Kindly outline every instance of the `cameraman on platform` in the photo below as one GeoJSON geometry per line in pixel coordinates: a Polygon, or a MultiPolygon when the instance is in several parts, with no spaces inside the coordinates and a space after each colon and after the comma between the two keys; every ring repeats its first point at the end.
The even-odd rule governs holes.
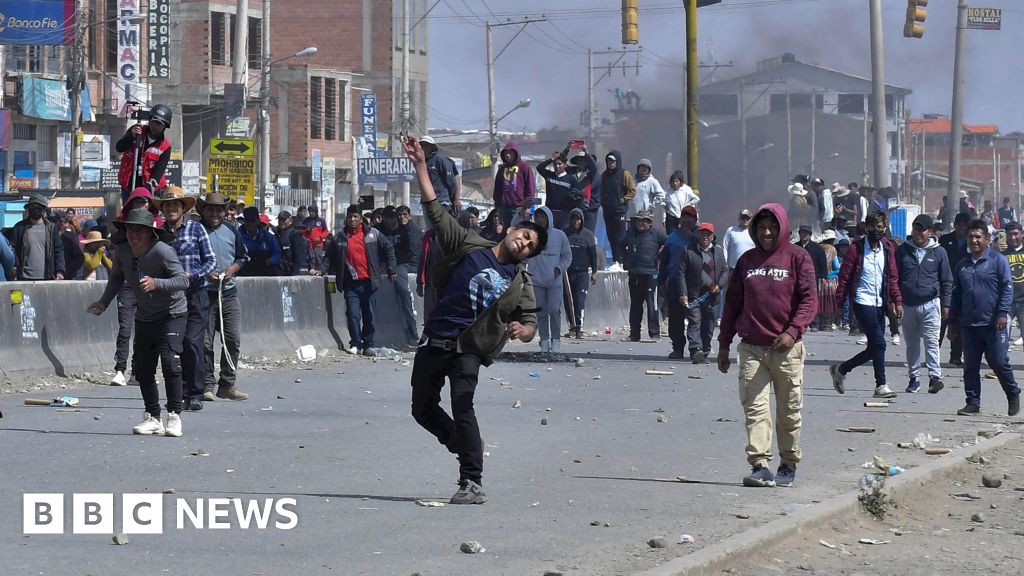
{"type": "MultiPolygon", "coordinates": [[[[169,128],[172,118],[171,108],[158,103],[149,113],[148,124],[135,123],[116,144],[115,149],[122,155],[118,178],[122,191],[122,202],[126,201],[130,193],[137,187],[146,187],[155,196],[160,196],[160,192],[167,186],[165,171],[171,155],[171,141],[165,137],[165,131],[169,128]]],[[[145,119],[146,113],[136,114],[132,116],[140,121],[145,119]]]]}

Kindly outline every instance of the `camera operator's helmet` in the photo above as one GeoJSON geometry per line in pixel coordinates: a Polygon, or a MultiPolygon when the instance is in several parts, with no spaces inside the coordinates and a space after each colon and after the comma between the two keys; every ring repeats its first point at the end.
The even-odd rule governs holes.
{"type": "Polygon", "coordinates": [[[171,127],[172,113],[170,108],[162,104],[158,104],[153,107],[151,111],[151,121],[155,120],[161,123],[167,128],[171,127]]]}

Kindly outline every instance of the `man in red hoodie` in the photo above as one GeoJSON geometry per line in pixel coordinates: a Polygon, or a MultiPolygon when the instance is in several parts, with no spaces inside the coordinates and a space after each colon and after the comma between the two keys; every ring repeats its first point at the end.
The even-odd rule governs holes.
{"type": "Polygon", "coordinates": [[[529,218],[529,209],[536,194],[533,169],[520,157],[517,144],[510,139],[500,154],[501,163],[498,167],[494,182],[494,202],[501,218],[506,227],[516,225],[520,220],[529,218]]]}
{"type": "Polygon", "coordinates": [[[719,339],[718,369],[726,374],[730,367],[729,349],[735,335],[740,335],[738,354],[740,399],[744,409],[748,441],[746,453],[753,472],[742,480],[745,487],[791,486],[795,480],[796,467],[801,457],[799,443],[801,423],[803,370],[806,353],[802,337],[817,313],[818,301],[814,266],[806,250],[791,243],[791,228],[783,205],[771,203],[763,205],[754,216],[750,229],[756,248],[746,252],[738,260],[725,297],[719,339]],[[768,467],[771,460],[772,420],[770,412],[770,394],[773,389],[776,396],[776,429],[781,463],[775,476],[768,467]]]}

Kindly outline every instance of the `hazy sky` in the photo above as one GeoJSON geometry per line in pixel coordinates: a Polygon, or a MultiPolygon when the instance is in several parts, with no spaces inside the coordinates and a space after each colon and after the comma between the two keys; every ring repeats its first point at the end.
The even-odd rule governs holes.
{"type": "MultiPolygon", "coordinates": [[[[495,79],[498,117],[513,108],[523,98],[532,98],[532,106],[513,112],[499,127],[503,130],[535,130],[552,126],[577,127],[586,99],[586,50],[620,49],[620,0],[442,0],[430,15],[430,69],[429,128],[487,129],[487,95],[484,19],[494,22],[546,15],[551,21],[530,25],[495,62],[495,79]]],[[[752,71],[757,60],[792,51],[800,60],[870,78],[868,0],[725,0],[720,5],[699,10],[699,55],[701,64],[733,62],[734,67],[714,71],[716,80],[752,71]]],[[[1003,133],[1024,129],[1024,106],[1020,105],[1024,80],[1024,43],[1021,39],[1024,5],[1021,0],[971,0],[971,6],[1003,9],[1002,31],[966,30],[966,72],[965,123],[997,124],[1003,133]]],[[[950,114],[957,0],[931,0],[923,40],[902,37],[906,0],[882,0],[885,25],[886,82],[913,89],[908,103],[915,118],[924,113],[950,114]]],[[[598,109],[607,111],[614,102],[610,89],[637,90],[647,108],[678,106],[682,96],[682,64],[684,60],[684,16],[680,0],[640,0],[640,46],[644,49],[638,76],[635,72],[636,58],[627,57],[626,77],[619,68],[595,88],[598,109]]],[[[494,29],[495,54],[511,39],[518,26],[494,29]]],[[[615,56],[595,56],[595,66],[606,66],[615,56]]],[[[702,81],[713,70],[700,69],[702,81]]]]}

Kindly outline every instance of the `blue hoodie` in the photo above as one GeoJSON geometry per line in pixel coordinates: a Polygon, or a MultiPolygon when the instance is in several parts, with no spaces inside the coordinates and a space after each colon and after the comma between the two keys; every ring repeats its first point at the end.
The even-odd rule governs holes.
{"type": "Polygon", "coordinates": [[[899,272],[899,286],[906,306],[918,306],[939,298],[943,307],[949,307],[953,280],[945,248],[940,247],[936,238],[932,237],[924,248],[919,248],[909,236],[907,240],[898,247],[895,255],[899,272]]]}
{"type": "Polygon", "coordinates": [[[969,254],[962,258],[955,270],[948,322],[966,326],[990,326],[998,317],[1009,318],[1013,297],[1012,278],[1008,262],[1003,255],[988,247],[978,261],[969,254]]]}

